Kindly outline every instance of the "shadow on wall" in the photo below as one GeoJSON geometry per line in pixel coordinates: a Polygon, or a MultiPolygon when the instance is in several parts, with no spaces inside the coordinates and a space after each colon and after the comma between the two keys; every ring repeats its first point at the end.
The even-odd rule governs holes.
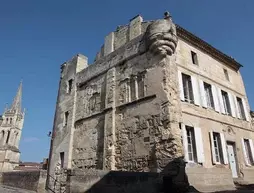
{"type": "Polygon", "coordinates": [[[160,193],[164,192],[165,193],[172,192],[177,193],[188,192],[189,190],[199,192],[189,185],[188,178],[185,171],[185,166],[186,164],[183,160],[183,158],[179,158],[170,162],[164,169],[161,173],[151,172],[137,172],[115,171],[91,170],[81,170],[76,169],[68,171],[67,183],[67,187],[66,192],[77,193],[85,192],[94,193],[108,192],[113,193],[160,193]]]}
{"type": "MultiPolygon", "coordinates": [[[[63,192],[70,193],[99,193],[103,192],[118,193],[169,193],[200,192],[197,189],[190,185],[186,172],[186,162],[184,162],[182,156],[168,163],[161,173],[151,172],[138,172],[116,171],[95,170],[89,169],[84,170],[78,169],[68,170],[66,188],[63,192]]],[[[212,188],[207,192],[216,192],[220,193],[227,192],[237,192],[240,190],[254,190],[254,185],[238,185],[235,190],[224,189],[223,191],[219,191],[212,188]]],[[[200,176],[200,180],[202,181],[202,176],[200,176]]]]}

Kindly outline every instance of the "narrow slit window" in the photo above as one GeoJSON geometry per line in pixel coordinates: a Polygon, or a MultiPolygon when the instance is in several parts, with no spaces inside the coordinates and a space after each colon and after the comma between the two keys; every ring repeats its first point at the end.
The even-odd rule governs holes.
{"type": "Polygon", "coordinates": [[[67,93],[71,93],[73,86],[73,79],[70,79],[68,82],[68,84],[67,93]]]}
{"type": "Polygon", "coordinates": [[[60,152],[60,167],[63,168],[64,166],[64,152],[60,152]]]}
{"type": "Polygon", "coordinates": [[[197,54],[195,52],[191,51],[192,63],[196,65],[198,65],[198,61],[197,54]]]}
{"type": "Polygon", "coordinates": [[[68,123],[69,113],[67,110],[64,115],[64,126],[67,126],[68,123]]]}
{"type": "Polygon", "coordinates": [[[227,69],[223,69],[226,80],[229,81],[229,75],[227,69]]]}

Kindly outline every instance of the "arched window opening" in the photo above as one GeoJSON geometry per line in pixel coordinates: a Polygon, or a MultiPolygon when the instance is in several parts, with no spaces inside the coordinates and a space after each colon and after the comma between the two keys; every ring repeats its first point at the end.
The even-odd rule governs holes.
{"type": "Polygon", "coordinates": [[[10,124],[12,124],[12,118],[10,118],[10,124]]]}
{"type": "Polygon", "coordinates": [[[9,122],[9,118],[6,119],[6,124],[10,123],[9,122]]]}
{"type": "Polygon", "coordinates": [[[8,131],[7,134],[6,144],[8,144],[10,136],[10,131],[8,131]]]}

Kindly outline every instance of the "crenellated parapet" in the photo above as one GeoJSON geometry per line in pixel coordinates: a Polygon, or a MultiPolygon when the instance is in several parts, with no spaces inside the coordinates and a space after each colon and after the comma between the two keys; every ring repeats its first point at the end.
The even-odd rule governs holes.
{"type": "Polygon", "coordinates": [[[138,15],[129,21],[131,22],[127,25],[122,26],[118,26],[116,30],[115,31],[108,34],[105,38],[104,44],[101,49],[97,54],[95,60],[95,61],[103,57],[108,55],[114,51],[118,49],[124,45],[128,42],[132,40],[145,33],[147,26],[151,23],[149,22],[144,22],[142,17],[139,15],[138,15]]]}
{"type": "Polygon", "coordinates": [[[171,16],[169,16],[169,13],[165,13],[165,18],[153,21],[143,21],[143,18],[139,15],[130,20],[130,24],[123,26],[118,26],[116,31],[109,33],[105,38],[104,44],[100,52],[98,52],[95,61],[103,57],[108,55],[127,43],[128,42],[140,36],[144,36],[148,49],[155,54],[159,53],[172,55],[174,52],[177,45],[176,27],[172,20],[171,16]]]}

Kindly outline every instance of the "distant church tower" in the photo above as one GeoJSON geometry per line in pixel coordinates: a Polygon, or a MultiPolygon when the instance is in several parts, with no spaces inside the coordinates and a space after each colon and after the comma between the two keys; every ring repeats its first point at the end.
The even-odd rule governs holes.
{"type": "Polygon", "coordinates": [[[20,84],[16,95],[11,106],[10,107],[6,107],[2,116],[0,116],[0,172],[3,171],[10,171],[14,169],[14,167],[19,165],[19,160],[20,156],[19,145],[21,135],[24,121],[24,114],[25,116],[24,110],[23,112],[21,108],[22,92],[22,81],[20,84]]]}

